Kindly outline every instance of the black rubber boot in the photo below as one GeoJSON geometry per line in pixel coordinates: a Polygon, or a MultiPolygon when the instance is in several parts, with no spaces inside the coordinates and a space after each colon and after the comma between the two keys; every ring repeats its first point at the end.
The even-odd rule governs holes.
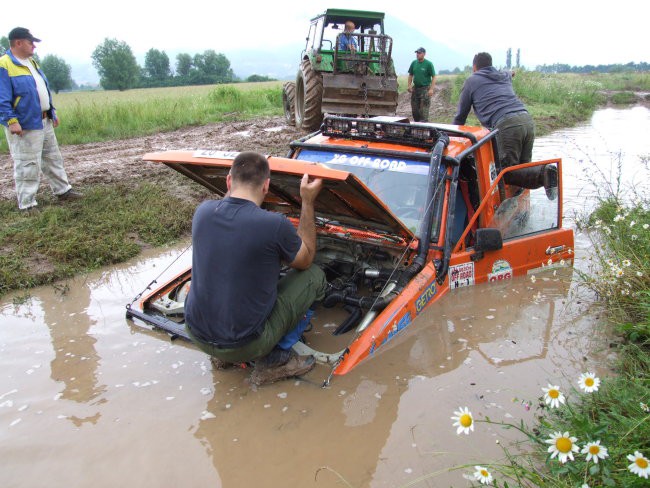
{"type": "Polygon", "coordinates": [[[558,177],[557,166],[548,164],[544,167],[543,178],[543,184],[548,200],[554,200],[557,198],[558,186],[558,177]]]}
{"type": "Polygon", "coordinates": [[[544,187],[547,197],[550,200],[557,198],[557,191],[558,181],[557,168],[554,164],[550,164],[543,166],[537,166],[529,168],[525,168],[506,174],[504,179],[507,184],[514,185],[524,188],[533,189],[544,187]]]}

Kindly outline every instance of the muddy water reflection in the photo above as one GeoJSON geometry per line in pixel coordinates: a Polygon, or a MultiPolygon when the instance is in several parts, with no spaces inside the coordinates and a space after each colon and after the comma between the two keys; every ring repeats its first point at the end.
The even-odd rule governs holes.
{"type": "MultiPolygon", "coordinates": [[[[535,283],[525,279],[457,290],[418,318],[406,333],[392,341],[388,349],[344,377],[335,377],[329,389],[319,388],[328,371],[320,366],[303,381],[288,381],[252,391],[245,382],[246,371],[215,372],[204,354],[184,342],[170,342],[166,335],[134,326],[124,319],[124,306],[184,250],[184,246],[148,254],[119,268],[69,281],[66,287],[35,289],[27,303],[15,306],[10,295],[0,305],[0,487],[118,486],[151,487],[341,486],[335,472],[317,469],[327,465],[356,487],[396,487],[429,473],[442,472],[421,486],[468,486],[461,473],[444,471],[457,464],[489,462],[502,456],[495,439],[505,442],[512,433],[481,423],[470,437],[456,435],[450,418],[459,406],[468,406],[477,418],[488,416],[495,421],[532,421],[535,401],[549,380],[568,391],[581,371],[597,368],[605,350],[597,318],[573,292],[571,270],[542,272],[535,283]]],[[[580,267],[588,242],[578,235],[576,256],[580,267]]],[[[186,253],[169,273],[180,270],[190,259],[186,253]]]]}

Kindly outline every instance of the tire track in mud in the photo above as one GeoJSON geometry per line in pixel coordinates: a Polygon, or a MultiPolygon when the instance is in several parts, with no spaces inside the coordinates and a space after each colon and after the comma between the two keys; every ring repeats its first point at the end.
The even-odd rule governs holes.
{"type": "MultiPolygon", "coordinates": [[[[142,161],[142,156],[148,152],[171,150],[218,149],[238,151],[254,150],[270,155],[285,156],[291,141],[303,136],[303,132],[293,127],[286,126],[284,117],[274,117],[235,122],[227,122],[195,127],[188,127],[174,131],[129,139],[67,146],[61,146],[65,167],[72,185],[76,187],[81,187],[99,184],[135,182],[142,178],[161,181],[171,177],[171,172],[166,166],[142,161]]],[[[9,154],[0,154],[0,199],[11,200],[15,198],[13,175],[13,164],[9,154]]],[[[49,191],[46,181],[42,181],[40,191],[49,191]]]]}
{"type": "MultiPolygon", "coordinates": [[[[66,171],[72,185],[80,188],[100,184],[131,183],[135,184],[143,178],[163,184],[173,183],[174,193],[189,199],[205,198],[206,193],[189,179],[177,176],[164,165],[144,162],[141,157],[148,152],[171,150],[189,150],[202,149],[244,151],[251,150],[274,156],[286,156],[290,142],[304,136],[306,132],[286,124],[286,120],[284,116],[259,118],[243,121],[224,122],[200,126],[186,127],[173,131],[126,139],[76,145],[60,146],[66,171]]],[[[0,199],[7,200],[15,199],[12,161],[8,153],[1,153],[0,158],[0,199]]],[[[437,86],[431,104],[430,119],[447,123],[449,107],[445,101],[448,97],[444,91],[450,87],[437,86]]],[[[397,115],[411,117],[410,93],[399,94],[397,115]]],[[[48,192],[49,188],[43,176],[39,192],[48,192]]]]}

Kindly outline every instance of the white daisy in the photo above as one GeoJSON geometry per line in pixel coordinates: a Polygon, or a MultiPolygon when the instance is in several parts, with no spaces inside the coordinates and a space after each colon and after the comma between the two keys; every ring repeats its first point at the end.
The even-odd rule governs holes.
{"type": "Polygon", "coordinates": [[[485,467],[479,466],[475,466],[474,478],[482,484],[488,485],[492,483],[493,479],[491,474],[485,467]]]}
{"type": "Polygon", "coordinates": [[[472,415],[468,408],[469,407],[459,407],[459,411],[455,411],[454,413],[456,416],[450,418],[455,421],[453,426],[457,428],[457,434],[466,433],[464,434],[468,435],[470,431],[474,431],[474,423],[472,415]]]}
{"type": "Polygon", "coordinates": [[[598,390],[600,383],[600,379],[594,375],[596,374],[588,372],[581,374],[578,380],[578,384],[581,389],[587,393],[591,393],[598,390]]]}
{"type": "Polygon", "coordinates": [[[600,445],[600,440],[594,442],[590,442],[585,445],[580,452],[583,454],[587,454],[586,459],[587,463],[591,460],[597,464],[601,458],[603,459],[609,456],[608,452],[606,447],[600,445]]]}
{"type": "Polygon", "coordinates": [[[558,408],[561,403],[565,403],[565,398],[563,394],[559,390],[559,386],[555,386],[548,384],[548,388],[541,388],[544,392],[544,399],[546,404],[549,404],[551,408],[558,408]]]}
{"type": "Polygon", "coordinates": [[[628,466],[628,470],[637,475],[646,479],[648,479],[650,472],[650,463],[646,457],[639,451],[635,451],[633,455],[628,455],[627,459],[633,462],[628,466]]]}
{"type": "Polygon", "coordinates": [[[548,451],[551,455],[551,459],[557,456],[560,462],[564,463],[568,460],[574,460],[573,452],[579,452],[579,446],[576,444],[577,438],[569,436],[569,432],[560,433],[562,432],[555,432],[549,439],[544,442],[550,444],[548,451]]]}

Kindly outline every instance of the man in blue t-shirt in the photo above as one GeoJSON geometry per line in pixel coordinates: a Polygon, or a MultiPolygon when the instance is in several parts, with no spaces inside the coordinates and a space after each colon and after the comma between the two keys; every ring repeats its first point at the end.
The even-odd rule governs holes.
{"type": "Polygon", "coordinates": [[[346,21],[344,31],[339,37],[339,41],[338,48],[339,51],[349,51],[354,54],[358,49],[357,41],[353,34],[353,32],[356,27],[353,21],[346,21]]]}
{"type": "Polygon", "coordinates": [[[293,329],[313,302],[323,298],[328,285],[323,271],[312,263],[316,252],[314,202],[322,186],[322,179],[311,180],[304,174],[300,187],[302,203],[300,222],[297,230],[284,215],[264,210],[260,207],[269,189],[270,173],[267,158],[255,152],[243,152],[236,157],[226,181],[229,193],[222,199],[203,202],[196,210],[192,224],[193,261],[191,287],[185,305],[186,325],[191,337],[200,348],[215,358],[214,362],[219,368],[234,363],[254,361],[255,367],[250,380],[257,385],[307,373],[314,365],[314,358],[274,348],[284,335],[293,329]],[[293,268],[279,281],[283,263],[293,268]]]}

